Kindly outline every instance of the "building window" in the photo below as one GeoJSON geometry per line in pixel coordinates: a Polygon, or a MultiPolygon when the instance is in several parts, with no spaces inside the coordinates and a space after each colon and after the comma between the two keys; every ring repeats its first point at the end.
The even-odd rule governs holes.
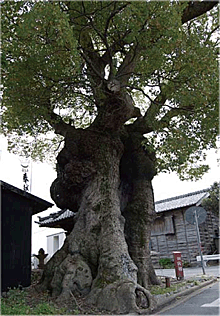
{"type": "Polygon", "coordinates": [[[165,234],[174,234],[174,229],[173,220],[173,216],[168,216],[166,217],[165,218],[165,234]]]}
{"type": "Polygon", "coordinates": [[[167,216],[156,219],[153,226],[151,234],[152,236],[161,235],[173,234],[175,233],[174,231],[173,216],[171,215],[169,216],[167,216]]]}

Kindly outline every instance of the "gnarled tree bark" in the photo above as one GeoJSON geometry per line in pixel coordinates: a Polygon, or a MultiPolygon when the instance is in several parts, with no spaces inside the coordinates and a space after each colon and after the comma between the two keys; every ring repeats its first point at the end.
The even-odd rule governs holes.
{"type": "MultiPolygon", "coordinates": [[[[53,296],[57,296],[63,300],[69,298],[73,295],[86,297],[86,302],[95,306],[101,310],[106,310],[116,313],[122,313],[146,311],[153,308],[154,300],[146,288],[149,279],[147,273],[149,257],[147,250],[145,261],[138,261],[136,252],[140,245],[138,239],[128,247],[125,238],[124,230],[125,218],[131,228],[136,225],[136,217],[123,216],[121,210],[119,189],[120,183],[120,162],[124,150],[124,146],[118,134],[112,135],[88,129],[88,130],[74,130],[73,134],[69,131],[66,137],[65,147],[58,156],[58,176],[51,188],[51,194],[57,205],[61,207],[67,207],[73,210],[78,209],[76,222],[62,249],[55,254],[46,266],[40,285],[41,289],[50,289],[53,296]],[[144,275],[144,282],[140,281],[144,275]]],[[[142,244],[148,241],[150,230],[141,240],[142,244]]],[[[134,196],[139,189],[138,185],[133,192],[134,196]]],[[[151,195],[150,210],[153,202],[151,195]]],[[[129,245],[131,235],[130,233],[128,240],[129,245]]],[[[133,213],[137,215],[138,208],[133,213]]],[[[149,223],[144,220],[144,225],[149,223]]],[[[137,223],[138,227],[142,225],[137,223]]],[[[137,237],[137,231],[134,236],[137,237]]],[[[149,211],[148,207],[145,212],[149,211]]],[[[148,245],[144,249],[148,249],[148,245]]]]}
{"type": "Polygon", "coordinates": [[[122,196],[121,201],[122,213],[125,218],[125,233],[130,255],[134,262],[138,268],[137,274],[138,282],[140,285],[146,288],[151,284],[161,284],[155,273],[150,256],[149,241],[150,243],[151,230],[156,214],[155,212],[153,190],[151,182],[156,173],[154,163],[155,165],[155,158],[154,153],[150,153],[143,145],[144,137],[138,133],[130,132],[125,141],[125,150],[121,162],[121,192],[122,196]]]}

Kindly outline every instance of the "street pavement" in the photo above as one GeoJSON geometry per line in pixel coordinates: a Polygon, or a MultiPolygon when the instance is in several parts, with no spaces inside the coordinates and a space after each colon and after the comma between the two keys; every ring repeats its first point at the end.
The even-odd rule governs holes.
{"type": "Polygon", "coordinates": [[[220,302],[219,293],[219,282],[212,284],[189,296],[185,299],[181,298],[179,302],[173,304],[157,313],[156,315],[212,315],[219,315],[220,302]]]}
{"type": "MultiPolygon", "coordinates": [[[[195,267],[193,268],[184,268],[183,270],[184,274],[184,278],[187,279],[192,277],[199,276],[203,275],[203,272],[202,267],[195,267]]],[[[205,267],[205,274],[209,276],[211,276],[220,277],[220,266],[209,266],[205,267]]],[[[160,276],[164,276],[176,278],[175,269],[155,269],[156,275],[160,276]]]]}

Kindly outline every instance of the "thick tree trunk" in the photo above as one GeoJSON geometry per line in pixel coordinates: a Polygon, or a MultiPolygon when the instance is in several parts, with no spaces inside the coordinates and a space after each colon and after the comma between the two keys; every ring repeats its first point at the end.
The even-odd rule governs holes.
{"type": "Polygon", "coordinates": [[[131,133],[124,142],[125,144],[125,148],[123,156],[121,160],[121,166],[120,170],[121,174],[121,192],[122,196],[121,201],[122,213],[125,218],[125,233],[130,255],[134,262],[138,268],[137,278],[140,285],[146,288],[152,284],[160,284],[160,282],[156,276],[151,259],[149,245],[151,234],[151,230],[155,217],[154,197],[151,182],[155,174],[155,159],[154,154],[149,152],[144,148],[142,143],[144,139],[140,134],[131,133]]]}
{"type": "Polygon", "coordinates": [[[136,180],[133,184],[132,200],[131,200],[122,215],[126,218],[125,232],[129,250],[131,257],[138,268],[138,272],[137,275],[138,279],[138,283],[142,286],[146,288],[152,284],[160,284],[156,276],[151,260],[150,254],[149,245],[151,234],[151,228],[155,217],[154,214],[154,207],[153,202],[152,187],[150,181],[142,180],[136,180]]]}
{"type": "Polygon", "coordinates": [[[148,291],[137,282],[137,268],[130,256],[124,234],[124,228],[125,220],[121,213],[120,196],[119,192],[120,178],[119,166],[123,150],[123,145],[118,135],[110,134],[89,130],[78,130],[67,134],[64,148],[58,156],[58,176],[51,188],[51,194],[58,206],[78,210],[76,221],[73,230],[67,238],[62,249],[55,254],[46,266],[40,286],[41,289],[50,289],[53,296],[58,296],[60,300],[81,296],[85,297],[88,304],[94,305],[101,310],[106,310],[116,313],[138,312],[142,311],[146,313],[153,308],[154,300],[148,291]]]}

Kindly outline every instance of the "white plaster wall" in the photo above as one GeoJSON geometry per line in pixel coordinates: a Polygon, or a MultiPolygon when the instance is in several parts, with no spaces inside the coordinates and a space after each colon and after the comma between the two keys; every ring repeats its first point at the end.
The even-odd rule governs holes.
{"type": "Polygon", "coordinates": [[[54,234],[47,236],[47,251],[48,257],[47,255],[46,261],[47,261],[52,257],[55,252],[63,246],[64,242],[66,237],[65,232],[60,232],[56,234],[54,234]],[[58,249],[57,249],[53,248],[55,247],[54,239],[57,237],[59,238],[59,242],[58,249]]]}

